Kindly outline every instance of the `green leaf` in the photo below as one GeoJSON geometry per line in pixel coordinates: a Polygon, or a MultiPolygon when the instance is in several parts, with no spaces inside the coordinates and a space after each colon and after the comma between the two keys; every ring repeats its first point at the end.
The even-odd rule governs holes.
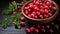
{"type": "Polygon", "coordinates": [[[27,0],[23,0],[23,2],[27,2],[27,0]]]}

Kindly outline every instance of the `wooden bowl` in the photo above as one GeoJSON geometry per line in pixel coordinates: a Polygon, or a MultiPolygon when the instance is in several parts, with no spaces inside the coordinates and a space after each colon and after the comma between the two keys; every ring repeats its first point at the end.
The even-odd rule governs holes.
{"type": "Polygon", "coordinates": [[[57,8],[56,12],[50,17],[49,18],[41,19],[34,19],[29,17],[25,14],[23,8],[24,10],[24,7],[29,3],[33,1],[28,1],[27,3],[23,5],[22,10],[23,15],[31,22],[31,21],[34,22],[45,23],[47,23],[54,20],[56,17],[58,13],[58,8],[57,4],[53,1],[51,2],[54,3],[57,8]]]}

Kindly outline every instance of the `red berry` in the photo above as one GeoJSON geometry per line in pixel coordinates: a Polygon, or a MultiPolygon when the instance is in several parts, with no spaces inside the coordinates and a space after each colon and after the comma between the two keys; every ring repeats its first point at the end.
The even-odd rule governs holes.
{"type": "Polygon", "coordinates": [[[40,15],[40,12],[36,12],[37,15],[40,15]]]}
{"type": "Polygon", "coordinates": [[[40,6],[44,4],[41,2],[40,2],[39,6],[40,4],[40,6]]]}
{"type": "Polygon", "coordinates": [[[38,7],[34,7],[35,12],[36,10],[40,10],[39,9],[38,7]]]}
{"type": "Polygon", "coordinates": [[[14,15],[18,12],[15,11],[13,11],[13,15],[14,15]]]}
{"type": "Polygon", "coordinates": [[[22,21],[26,19],[23,17],[20,18],[22,21]]]}
{"type": "Polygon", "coordinates": [[[50,6],[51,5],[49,1],[47,1],[46,4],[48,6],[50,6]]]}
{"type": "Polygon", "coordinates": [[[48,15],[44,14],[44,18],[48,18],[48,15]]]}
{"type": "Polygon", "coordinates": [[[19,9],[22,7],[18,6],[19,9]]]}
{"type": "Polygon", "coordinates": [[[31,32],[29,28],[26,28],[26,33],[30,33],[31,32]]]}
{"type": "Polygon", "coordinates": [[[57,29],[58,29],[58,25],[56,24],[53,26],[57,29]]]}
{"type": "Polygon", "coordinates": [[[44,29],[44,26],[41,26],[42,29],[44,29]]]}
{"type": "Polygon", "coordinates": [[[38,16],[42,19],[43,19],[43,15],[38,16]]]}
{"type": "Polygon", "coordinates": [[[40,9],[40,14],[44,14],[44,9],[40,9]]]}
{"type": "Polygon", "coordinates": [[[49,7],[46,5],[43,7],[48,9],[49,7]]]}
{"type": "Polygon", "coordinates": [[[21,22],[21,26],[25,26],[25,22],[21,22]]]}
{"type": "Polygon", "coordinates": [[[33,8],[33,5],[29,5],[29,8],[33,8]]]}
{"type": "Polygon", "coordinates": [[[51,33],[54,31],[51,29],[48,31],[51,33]]]}
{"type": "Polygon", "coordinates": [[[39,5],[39,1],[36,1],[35,4],[38,5],[39,5]]]}
{"type": "Polygon", "coordinates": [[[21,3],[22,4],[24,4],[23,0],[21,3]]]}
{"type": "Polygon", "coordinates": [[[48,9],[45,9],[44,12],[47,13],[48,13],[48,9]]]}
{"type": "Polygon", "coordinates": [[[29,7],[24,7],[24,11],[25,10],[29,9],[29,7]]]}
{"type": "Polygon", "coordinates": [[[30,13],[26,10],[25,13],[27,15],[30,13]]]}
{"type": "Polygon", "coordinates": [[[31,14],[31,17],[34,18],[35,16],[35,14],[31,14]]]}
{"type": "Polygon", "coordinates": [[[35,16],[34,18],[37,19],[39,17],[35,16]]]}
{"type": "Polygon", "coordinates": [[[42,28],[42,32],[45,32],[47,30],[43,29],[42,28]]]}
{"type": "Polygon", "coordinates": [[[28,9],[29,12],[31,12],[31,9],[28,9]]]}
{"type": "Polygon", "coordinates": [[[49,25],[46,25],[46,28],[49,29],[49,25]]]}
{"type": "Polygon", "coordinates": [[[40,31],[37,29],[35,29],[35,33],[38,33],[40,31]]]}
{"type": "Polygon", "coordinates": [[[36,15],[36,12],[34,11],[31,13],[36,15]]]}
{"type": "Polygon", "coordinates": [[[42,9],[45,7],[41,6],[39,7],[42,9]]]}
{"type": "Polygon", "coordinates": [[[33,31],[36,29],[33,27],[31,27],[30,30],[33,31]]]}
{"type": "Polygon", "coordinates": [[[50,13],[48,13],[48,16],[51,17],[53,15],[50,13]]]}
{"type": "Polygon", "coordinates": [[[21,9],[18,9],[19,12],[21,12],[21,9]]]}
{"type": "Polygon", "coordinates": [[[53,11],[54,10],[58,9],[56,7],[52,7],[53,11]]]}

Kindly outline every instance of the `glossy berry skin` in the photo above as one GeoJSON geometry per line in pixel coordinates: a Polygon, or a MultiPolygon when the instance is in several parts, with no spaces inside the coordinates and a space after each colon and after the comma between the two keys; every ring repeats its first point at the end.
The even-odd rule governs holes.
{"type": "Polygon", "coordinates": [[[42,32],[45,32],[47,30],[43,29],[42,28],[42,32]]]}
{"type": "Polygon", "coordinates": [[[44,4],[41,2],[40,2],[39,6],[40,4],[40,6],[44,4]]]}
{"type": "Polygon", "coordinates": [[[40,9],[38,7],[34,7],[35,12],[36,11],[40,9]]]}
{"type": "Polygon", "coordinates": [[[39,33],[39,30],[37,29],[36,28],[34,32],[36,33],[39,33]]]}
{"type": "Polygon", "coordinates": [[[33,31],[36,29],[33,27],[31,27],[30,30],[33,31]]]}
{"type": "Polygon", "coordinates": [[[48,15],[46,14],[44,14],[44,18],[48,18],[48,15]]]}
{"type": "Polygon", "coordinates": [[[21,22],[21,26],[25,26],[25,22],[21,22]]]}
{"type": "Polygon", "coordinates": [[[30,33],[31,32],[29,28],[26,28],[26,33],[30,33]]]}
{"type": "Polygon", "coordinates": [[[53,10],[57,10],[57,8],[56,7],[52,7],[53,10]]]}
{"type": "Polygon", "coordinates": [[[24,4],[23,0],[21,3],[22,4],[24,4]]]}
{"type": "Polygon", "coordinates": [[[43,15],[40,15],[39,18],[43,19],[43,15]]]}
{"type": "Polygon", "coordinates": [[[53,15],[50,13],[48,13],[48,16],[51,17],[53,15]]]}
{"type": "Polygon", "coordinates": [[[40,29],[40,25],[37,25],[37,28],[40,29]]]}
{"type": "Polygon", "coordinates": [[[28,10],[30,8],[28,7],[24,7],[24,10],[28,10]]]}
{"type": "Polygon", "coordinates": [[[44,12],[47,13],[48,13],[48,9],[45,9],[44,12]]]}
{"type": "Polygon", "coordinates": [[[25,20],[25,17],[23,17],[19,18],[23,21],[25,20]]]}
{"type": "Polygon", "coordinates": [[[44,9],[40,9],[40,14],[44,14],[44,9]]]}
{"type": "Polygon", "coordinates": [[[25,13],[27,15],[30,13],[26,10],[25,13]]]}
{"type": "Polygon", "coordinates": [[[39,2],[37,1],[34,3],[37,5],[39,5],[39,2]]]}
{"type": "Polygon", "coordinates": [[[48,25],[46,25],[46,27],[48,30],[50,26],[48,25]]]}
{"type": "Polygon", "coordinates": [[[44,29],[44,26],[41,26],[42,29],[44,29]]]}

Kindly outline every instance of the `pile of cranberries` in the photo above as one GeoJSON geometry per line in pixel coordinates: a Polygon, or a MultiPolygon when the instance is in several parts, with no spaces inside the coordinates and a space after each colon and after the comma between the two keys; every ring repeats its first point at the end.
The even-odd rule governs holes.
{"type": "Polygon", "coordinates": [[[54,3],[51,2],[47,0],[35,0],[27,4],[24,8],[24,12],[28,17],[36,19],[42,19],[47,18],[52,16],[57,9],[57,8],[54,3]]]}

